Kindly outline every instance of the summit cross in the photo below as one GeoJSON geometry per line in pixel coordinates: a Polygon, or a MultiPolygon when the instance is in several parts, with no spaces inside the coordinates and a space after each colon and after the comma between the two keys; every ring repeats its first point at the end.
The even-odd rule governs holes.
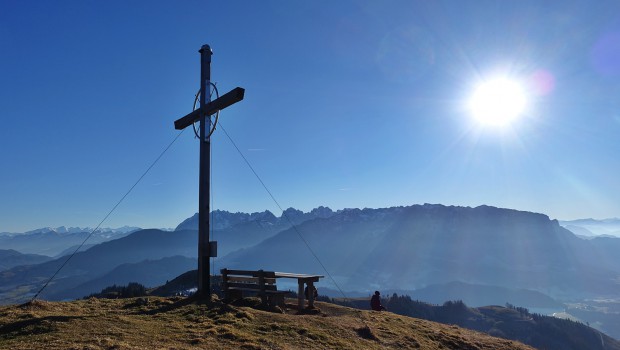
{"type": "Polygon", "coordinates": [[[198,288],[197,295],[210,301],[210,263],[209,258],[216,255],[216,242],[209,242],[210,184],[210,152],[211,116],[233,104],[243,100],[245,89],[238,87],[212,101],[210,100],[211,76],[210,68],[212,51],[209,45],[203,45],[199,51],[201,55],[200,100],[199,108],[174,122],[175,129],[181,130],[199,121],[200,125],[200,134],[199,197],[198,251],[198,288]]]}

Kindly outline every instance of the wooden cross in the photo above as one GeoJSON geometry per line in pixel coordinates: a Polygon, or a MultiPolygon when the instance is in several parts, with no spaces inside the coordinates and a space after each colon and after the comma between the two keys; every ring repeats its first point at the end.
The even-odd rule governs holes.
{"type": "Polygon", "coordinates": [[[210,182],[210,139],[211,121],[210,116],[231,105],[242,100],[244,96],[245,89],[238,87],[211,102],[209,91],[211,86],[210,67],[212,51],[209,45],[203,45],[199,51],[201,55],[200,104],[199,108],[174,122],[175,129],[181,130],[200,120],[200,154],[199,177],[199,216],[198,249],[198,289],[197,294],[210,300],[210,264],[209,257],[217,255],[210,253],[216,245],[216,242],[209,242],[210,182]]]}

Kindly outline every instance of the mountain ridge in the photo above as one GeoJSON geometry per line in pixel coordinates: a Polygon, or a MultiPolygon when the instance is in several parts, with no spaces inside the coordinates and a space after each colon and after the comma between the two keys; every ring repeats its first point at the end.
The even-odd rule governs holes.
{"type": "Polygon", "coordinates": [[[12,249],[0,249],[0,271],[6,270],[12,268],[16,266],[37,264],[51,260],[52,258],[43,255],[33,254],[24,254],[12,249]]]}
{"type": "Polygon", "coordinates": [[[12,249],[24,254],[35,254],[51,256],[56,256],[71,247],[81,244],[88,237],[88,243],[93,244],[100,243],[123,237],[135,231],[133,227],[127,227],[116,229],[99,229],[94,232],[91,228],[85,230],[78,228],[67,229],[61,226],[61,230],[45,228],[34,230],[24,233],[15,233],[0,235],[0,246],[6,249],[12,249]]]}
{"type": "Polygon", "coordinates": [[[599,220],[588,218],[590,219],[581,219],[565,221],[560,221],[561,225],[578,235],[582,235],[586,237],[598,237],[605,236],[620,237],[620,219],[616,218],[611,218],[599,220]]]}
{"type": "MultiPolygon", "coordinates": [[[[265,223],[281,227],[290,227],[291,223],[296,224],[318,217],[328,217],[335,214],[329,207],[319,206],[306,213],[300,210],[291,207],[287,209],[278,217],[268,210],[261,212],[246,213],[240,212],[230,212],[222,210],[215,210],[210,213],[210,220],[214,230],[222,230],[243,223],[254,222],[265,223]]],[[[195,213],[194,215],[186,219],[177,226],[174,230],[198,230],[198,213],[195,213]]]]}
{"type": "Polygon", "coordinates": [[[615,289],[614,279],[618,276],[619,258],[596,239],[589,241],[582,240],[543,214],[484,206],[474,208],[425,204],[412,206],[375,209],[355,209],[342,211],[328,218],[304,222],[295,229],[285,230],[253,247],[232,253],[222,259],[221,263],[232,268],[262,268],[251,262],[263,262],[264,268],[280,270],[288,268],[301,272],[323,271],[298,237],[298,232],[320,250],[324,265],[332,267],[331,273],[339,277],[348,276],[342,283],[350,290],[372,290],[376,288],[415,289],[431,284],[445,283],[456,280],[466,282],[536,290],[561,296],[564,288],[579,293],[590,291],[592,295],[615,289]],[[395,279],[401,285],[392,285],[395,279]],[[381,257],[378,263],[373,257],[381,257]],[[592,283],[583,283],[582,278],[592,283]]]}

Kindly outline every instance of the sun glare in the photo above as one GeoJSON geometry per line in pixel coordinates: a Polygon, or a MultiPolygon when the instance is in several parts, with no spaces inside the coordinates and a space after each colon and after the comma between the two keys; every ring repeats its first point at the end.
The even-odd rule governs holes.
{"type": "Polygon", "coordinates": [[[486,81],[477,86],[469,102],[469,107],[473,115],[478,121],[484,125],[499,126],[507,126],[523,114],[526,106],[526,96],[520,84],[516,81],[505,78],[499,78],[492,80],[486,81]]]}

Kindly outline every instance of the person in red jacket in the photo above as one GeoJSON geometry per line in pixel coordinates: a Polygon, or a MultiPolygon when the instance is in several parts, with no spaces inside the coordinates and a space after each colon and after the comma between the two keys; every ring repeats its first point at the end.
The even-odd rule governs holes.
{"type": "Polygon", "coordinates": [[[384,306],[381,305],[380,297],[380,293],[379,291],[375,291],[375,293],[372,297],[370,301],[371,307],[372,310],[377,311],[381,311],[386,310],[384,306]]]}

